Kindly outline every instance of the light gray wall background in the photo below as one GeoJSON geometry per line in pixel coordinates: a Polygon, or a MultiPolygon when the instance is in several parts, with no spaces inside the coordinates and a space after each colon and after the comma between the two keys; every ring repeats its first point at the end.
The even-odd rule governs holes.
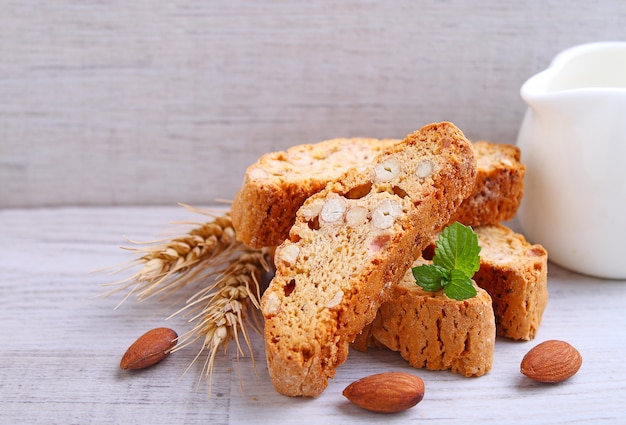
{"type": "Polygon", "coordinates": [[[216,198],[232,198],[241,183],[245,168],[266,152],[340,136],[401,137],[432,121],[449,120],[458,125],[469,138],[513,143],[525,109],[518,89],[528,77],[546,67],[557,51],[588,41],[626,40],[626,2],[620,0],[524,1],[475,0],[419,1],[254,1],[74,0],[38,1],[6,0],[0,3],[0,208],[72,205],[212,204],[216,198]]]}

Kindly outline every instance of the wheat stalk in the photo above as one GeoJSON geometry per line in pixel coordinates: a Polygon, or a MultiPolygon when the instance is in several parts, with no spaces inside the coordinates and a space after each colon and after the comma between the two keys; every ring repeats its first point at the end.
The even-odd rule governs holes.
{"type": "Polygon", "coordinates": [[[237,347],[237,358],[246,354],[239,338],[243,338],[253,365],[256,369],[248,328],[259,331],[258,314],[260,304],[262,276],[270,270],[271,249],[267,248],[255,250],[236,240],[229,212],[219,215],[201,212],[214,217],[212,221],[200,224],[184,235],[145,247],[123,248],[141,255],[126,267],[140,264],[142,269],[127,278],[107,285],[117,287],[107,295],[124,290],[129,291],[118,306],[134,294],[139,302],[159,294],[163,300],[184,289],[190,294],[183,306],[167,318],[182,315],[194,326],[179,338],[176,351],[201,341],[200,349],[185,371],[185,374],[205,351],[207,355],[200,376],[208,379],[210,396],[214,363],[218,350],[223,349],[225,353],[229,342],[233,340],[237,347]]]}
{"type": "Polygon", "coordinates": [[[245,355],[240,339],[242,337],[250,354],[252,365],[256,366],[249,337],[248,326],[258,331],[257,317],[256,313],[260,307],[260,285],[263,274],[269,271],[269,250],[264,248],[260,250],[248,249],[221,271],[214,284],[197,292],[190,298],[185,306],[170,317],[180,314],[190,318],[189,322],[196,322],[195,326],[179,338],[179,343],[174,351],[184,348],[201,340],[201,346],[197,354],[185,372],[196,362],[203,352],[206,352],[206,359],[203,365],[201,375],[209,380],[209,396],[211,389],[214,360],[219,349],[226,351],[229,341],[233,340],[237,347],[237,358],[245,355]]]}

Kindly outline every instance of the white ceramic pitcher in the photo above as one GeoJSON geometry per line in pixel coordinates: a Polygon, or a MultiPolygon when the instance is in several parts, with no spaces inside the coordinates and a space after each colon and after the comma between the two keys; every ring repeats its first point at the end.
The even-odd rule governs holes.
{"type": "Polygon", "coordinates": [[[525,193],[518,214],[523,233],[531,242],[542,244],[547,250],[551,261],[570,270],[603,278],[626,279],[626,42],[599,42],[572,47],[557,55],[547,69],[530,78],[521,88],[521,96],[529,106],[520,129],[517,143],[522,152],[522,161],[526,164],[525,193]]]}

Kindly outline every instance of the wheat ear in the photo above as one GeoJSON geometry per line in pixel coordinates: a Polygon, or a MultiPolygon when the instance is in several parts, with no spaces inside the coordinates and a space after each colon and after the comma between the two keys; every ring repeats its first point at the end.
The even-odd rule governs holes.
{"type": "Polygon", "coordinates": [[[260,286],[263,275],[269,271],[269,249],[265,248],[258,250],[247,249],[239,255],[218,274],[214,284],[195,293],[183,308],[172,315],[182,314],[190,318],[188,322],[196,322],[195,326],[181,337],[175,351],[193,344],[198,340],[202,341],[200,349],[186,371],[196,362],[203,352],[207,352],[201,375],[209,380],[209,397],[211,392],[214,361],[219,348],[226,351],[229,341],[233,340],[237,346],[237,358],[245,355],[240,339],[242,336],[255,368],[255,361],[249,337],[248,326],[258,331],[257,315],[255,313],[260,309],[260,286]]]}
{"type": "Polygon", "coordinates": [[[170,316],[182,315],[189,318],[189,323],[195,323],[192,328],[180,337],[174,352],[201,340],[200,350],[185,371],[186,373],[203,353],[207,353],[200,377],[208,377],[210,395],[214,362],[219,349],[226,351],[229,341],[233,340],[237,347],[237,358],[245,355],[240,338],[244,341],[256,370],[248,328],[259,332],[258,313],[260,308],[261,282],[266,273],[270,271],[271,248],[255,250],[237,241],[229,212],[222,215],[213,215],[214,220],[195,227],[185,235],[146,247],[125,248],[141,255],[127,267],[137,264],[143,265],[140,270],[126,279],[108,284],[118,286],[110,293],[129,290],[120,304],[133,294],[141,301],[159,294],[165,298],[183,289],[193,294],[186,301],[184,306],[170,316]]]}
{"type": "MultiPolygon", "coordinates": [[[[142,265],[140,270],[126,279],[108,284],[116,287],[110,294],[125,290],[129,290],[122,302],[135,293],[137,299],[141,301],[159,294],[166,296],[189,284],[203,281],[203,274],[230,261],[232,252],[243,249],[243,245],[236,240],[234,229],[228,212],[221,216],[216,216],[213,221],[204,223],[194,228],[184,235],[170,240],[144,247],[123,247],[140,255],[140,257],[131,262],[129,266],[136,264],[142,265]]],[[[142,243],[134,242],[137,246],[142,243]]]]}

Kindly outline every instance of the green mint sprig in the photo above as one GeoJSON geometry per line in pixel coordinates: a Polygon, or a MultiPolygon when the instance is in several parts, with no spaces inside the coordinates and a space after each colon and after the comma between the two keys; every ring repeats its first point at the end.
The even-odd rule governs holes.
{"type": "Polygon", "coordinates": [[[417,284],[425,290],[431,292],[443,289],[445,294],[450,298],[461,301],[476,296],[477,293],[472,281],[473,274],[480,268],[480,252],[481,248],[478,243],[478,238],[471,227],[456,222],[444,229],[439,236],[434,250],[435,254],[432,260],[432,264],[425,264],[412,268],[412,272],[417,284]]]}

